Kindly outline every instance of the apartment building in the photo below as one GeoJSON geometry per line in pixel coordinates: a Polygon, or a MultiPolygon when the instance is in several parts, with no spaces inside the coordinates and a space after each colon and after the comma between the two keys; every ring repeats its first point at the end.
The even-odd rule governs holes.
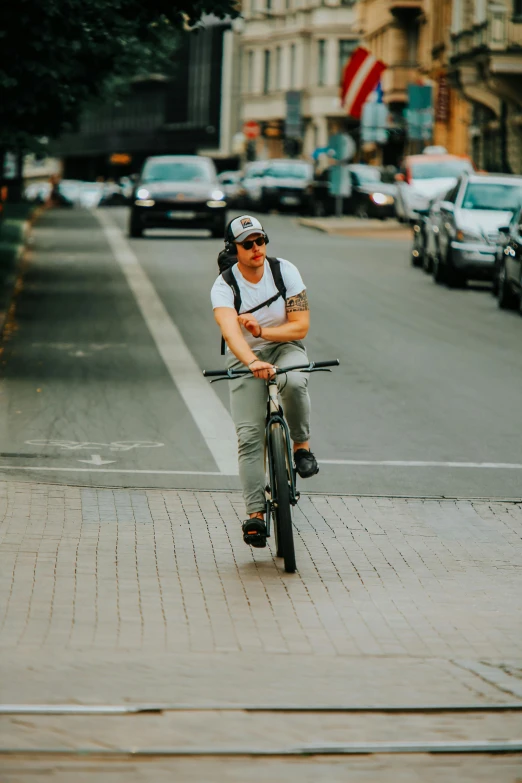
{"type": "Polygon", "coordinates": [[[451,81],[448,71],[452,45],[451,30],[453,7],[453,0],[430,0],[426,11],[427,35],[426,48],[420,51],[420,71],[426,75],[433,87],[434,109],[434,126],[433,143],[447,148],[452,154],[467,155],[470,150],[470,141],[471,105],[459,89],[451,81]]]}
{"type": "Polygon", "coordinates": [[[470,132],[470,143],[471,153],[476,163],[487,170],[522,173],[522,0],[453,0],[451,26],[450,77],[453,83],[470,103],[472,108],[470,132]]]}
{"type": "Polygon", "coordinates": [[[301,154],[308,156],[317,148],[325,145],[330,134],[340,128],[348,128],[355,124],[346,117],[339,100],[339,82],[344,64],[358,43],[360,37],[355,14],[355,0],[242,0],[243,26],[241,37],[241,106],[242,120],[268,123],[272,130],[270,135],[261,136],[256,143],[256,153],[259,158],[276,157],[285,154],[284,124],[287,113],[287,92],[299,92],[303,130],[301,154]]]}
{"type": "Polygon", "coordinates": [[[384,103],[388,106],[389,135],[388,142],[381,149],[382,160],[386,163],[397,163],[403,153],[408,151],[405,111],[408,104],[408,83],[424,83],[425,77],[421,70],[421,52],[428,52],[429,42],[429,31],[426,22],[426,7],[428,0],[359,0],[359,17],[360,25],[364,31],[363,43],[375,56],[388,65],[381,79],[384,103]]]}

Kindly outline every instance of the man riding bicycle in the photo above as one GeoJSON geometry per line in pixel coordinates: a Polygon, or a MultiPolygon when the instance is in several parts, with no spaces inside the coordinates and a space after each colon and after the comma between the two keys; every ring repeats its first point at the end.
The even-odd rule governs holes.
{"type": "MultiPolygon", "coordinates": [[[[227,346],[227,368],[235,370],[247,366],[258,381],[265,381],[273,376],[276,365],[295,365],[309,362],[302,341],[309,330],[309,310],[306,289],[298,269],[289,261],[282,259],[267,259],[268,237],[260,222],[253,216],[243,215],[231,221],[226,229],[225,249],[232,257],[232,265],[218,277],[212,288],[211,297],[215,317],[227,346]]],[[[247,376],[231,382],[231,411],[238,438],[239,473],[249,519],[242,524],[244,542],[256,547],[266,547],[265,507],[264,432],[266,408],[266,385],[247,376]]],[[[310,404],[307,374],[295,372],[277,376],[279,389],[293,444],[295,466],[298,474],[304,479],[318,473],[317,461],[310,450],[310,404]]]]}

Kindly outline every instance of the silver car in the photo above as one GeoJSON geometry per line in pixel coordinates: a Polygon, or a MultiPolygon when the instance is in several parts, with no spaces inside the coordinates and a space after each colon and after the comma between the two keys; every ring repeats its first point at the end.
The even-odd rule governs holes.
{"type": "Polygon", "coordinates": [[[464,284],[468,278],[491,280],[494,274],[496,248],[498,241],[499,227],[508,224],[522,200],[522,177],[506,175],[486,175],[474,174],[463,176],[441,201],[435,203],[430,213],[430,223],[436,230],[436,248],[433,254],[433,274],[436,282],[456,286],[464,284]]]}

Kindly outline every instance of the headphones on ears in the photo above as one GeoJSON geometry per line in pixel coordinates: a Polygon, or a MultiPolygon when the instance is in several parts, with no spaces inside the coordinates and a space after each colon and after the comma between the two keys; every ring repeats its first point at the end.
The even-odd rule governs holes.
{"type": "MultiPolygon", "coordinates": [[[[235,239],[232,233],[231,225],[237,218],[242,216],[237,216],[228,222],[226,227],[224,239],[225,243],[225,248],[226,252],[230,255],[237,255],[237,246],[234,240],[235,239]]],[[[269,244],[269,239],[268,235],[264,232],[265,238],[265,244],[269,244]]]]}

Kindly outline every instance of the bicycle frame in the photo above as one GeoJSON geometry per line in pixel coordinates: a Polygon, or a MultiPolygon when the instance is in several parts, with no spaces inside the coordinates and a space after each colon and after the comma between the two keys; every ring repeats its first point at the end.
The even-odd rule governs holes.
{"type": "Polygon", "coordinates": [[[287,450],[287,455],[290,477],[290,501],[291,505],[296,506],[300,496],[296,489],[296,472],[293,466],[293,457],[291,447],[291,441],[289,429],[279,402],[277,382],[273,378],[267,382],[268,391],[267,410],[265,433],[265,441],[266,447],[265,452],[268,457],[268,466],[270,489],[270,496],[267,492],[266,505],[266,514],[265,523],[267,530],[267,536],[271,535],[271,515],[272,507],[277,504],[277,497],[273,496],[275,484],[273,465],[273,459],[271,450],[270,429],[274,423],[278,423],[284,430],[287,450]]]}

